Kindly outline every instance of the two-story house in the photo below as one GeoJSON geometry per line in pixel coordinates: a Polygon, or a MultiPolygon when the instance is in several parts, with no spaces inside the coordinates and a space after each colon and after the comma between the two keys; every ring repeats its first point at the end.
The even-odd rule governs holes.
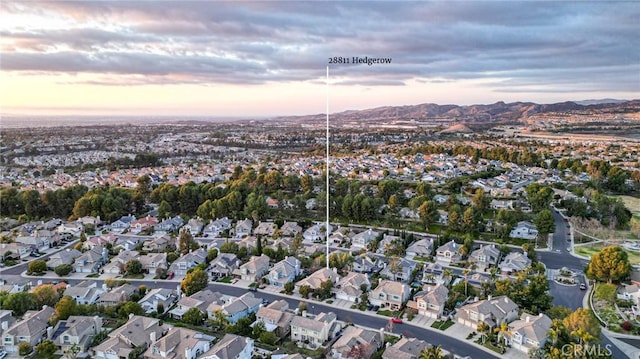
{"type": "Polygon", "coordinates": [[[231,300],[227,303],[222,306],[222,312],[230,323],[235,324],[239,320],[248,316],[253,313],[256,313],[262,304],[262,300],[254,297],[253,293],[245,293],[245,294],[237,298],[231,300]]]}
{"type": "Polygon", "coordinates": [[[176,307],[169,312],[173,318],[180,320],[187,311],[192,308],[198,308],[203,314],[207,314],[207,308],[214,303],[222,306],[225,302],[224,296],[218,292],[213,292],[209,289],[205,289],[188,296],[182,297],[177,303],[176,307]]]}
{"type": "Polygon", "coordinates": [[[289,311],[289,307],[287,302],[283,300],[278,300],[269,304],[268,306],[259,308],[256,314],[256,321],[260,321],[265,325],[265,329],[270,332],[274,332],[280,339],[288,335],[290,331],[290,324],[295,315],[289,311]]]}
{"type": "Polygon", "coordinates": [[[535,225],[529,222],[525,221],[520,221],[522,222],[517,223],[516,227],[511,230],[510,235],[511,238],[519,238],[523,239],[530,240],[536,239],[538,235],[538,231],[535,225]]]}
{"type": "Polygon", "coordinates": [[[392,280],[407,283],[410,279],[414,270],[415,270],[417,264],[413,261],[410,261],[404,258],[392,258],[389,263],[380,273],[381,276],[388,278],[392,280]]]}
{"type": "Polygon", "coordinates": [[[329,358],[337,359],[345,359],[352,358],[350,354],[354,347],[359,347],[360,358],[367,359],[371,358],[377,351],[381,347],[384,340],[384,336],[383,332],[363,328],[355,326],[348,326],[337,340],[332,344],[329,358]]]}
{"type": "Polygon", "coordinates": [[[138,289],[137,287],[130,284],[124,284],[124,285],[113,288],[107,292],[100,295],[96,303],[101,306],[107,307],[111,307],[123,302],[129,301],[131,297],[138,289]]]}
{"type": "Polygon", "coordinates": [[[300,226],[295,222],[284,222],[284,223],[280,229],[282,236],[287,237],[295,237],[300,234],[302,233],[302,227],[300,226]]]}
{"type": "Polygon", "coordinates": [[[114,232],[118,233],[122,233],[127,230],[128,230],[132,222],[136,221],[136,217],[132,215],[127,215],[129,216],[124,216],[114,222],[110,225],[111,230],[114,232]]]}
{"type": "Polygon", "coordinates": [[[542,313],[537,316],[532,315],[524,312],[519,319],[509,323],[507,332],[504,337],[505,343],[515,349],[528,354],[531,350],[542,348],[545,344],[548,338],[548,333],[551,328],[552,321],[549,317],[542,313]]]}
{"type": "Polygon", "coordinates": [[[232,273],[240,267],[240,261],[236,255],[232,253],[220,253],[216,258],[211,261],[208,268],[209,275],[210,281],[215,281],[232,275],[232,273]]]}
{"type": "Polygon", "coordinates": [[[77,257],[81,256],[82,254],[81,252],[75,249],[71,249],[67,248],[67,249],[57,252],[49,256],[47,262],[47,268],[51,270],[55,269],[58,266],[65,264],[71,265],[77,257]]]}
{"type": "Polygon", "coordinates": [[[273,222],[261,222],[263,221],[259,222],[257,227],[253,230],[253,234],[256,236],[261,237],[272,237],[275,233],[277,229],[277,225],[273,222]]]}
{"type": "Polygon", "coordinates": [[[321,268],[307,277],[297,282],[295,286],[295,291],[299,293],[299,288],[305,285],[309,286],[313,290],[320,289],[323,282],[330,281],[335,284],[339,278],[336,268],[328,269],[330,268],[321,268]]]}
{"type": "Polygon", "coordinates": [[[158,232],[172,232],[176,231],[181,228],[184,224],[184,220],[179,216],[174,216],[176,217],[167,218],[163,220],[159,223],[154,226],[154,230],[158,232]]]}
{"type": "Polygon", "coordinates": [[[437,285],[433,286],[426,286],[425,290],[417,293],[414,298],[418,312],[418,314],[438,320],[442,316],[448,295],[448,289],[443,285],[437,285]]]}
{"type": "Polygon", "coordinates": [[[158,223],[157,218],[152,216],[148,216],[141,218],[131,222],[129,229],[131,233],[137,234],[155,227],[158,223]]]}
{"type": "Polygon", "coordinates": [[[162,312],[163,311],[167,310],[177,302],[178,297],[174,290],[166,288],[156,288],[148,291],[144,297],[138,301],[141,306],[147,315],[154,312],[161,311],[159,308],[162,308],[162,312]]]}
{"type": "Polygon", "coordinates": [[[248,236],[252,234],[253,224],[252,220],[248,219],[244,219],[246,220],[238,221],[235,227],[235,238],[242,238],[248,236]]]}
{"type": "Polygon", "coordinates": [[[137,347],[147,348],[151,343],[155,342],[160,338],[168,331],[168,327],[163,325],[160,319],[141,316],[132,316],[124,325],[110,332],[107,340],[96,346],[92,349],[93,355],[91,357],[101,359],[115,359],[128,358],[129,354],[137,347]]]}
{"type": "Polygon", "coordinates": [[[102,295],[105,291],[102,287],[98,287],[96,282],[92,280],[86,280],[74,285],[67,285],[63,295],[72,297],[78,304],[92,304],[96,303],[100,295],[102,295]]]}
{"type": "Polygon", "coordinates": [[[240,266],[241,279],[251,282],[254,282],[259,279],[268,272],[270,258],[264,254],[260,256],[252,256],[247,263],[240,266]]]}
{"type": "Polygon", "coordinates": [[[452,240],[437,248],[436,253],[436,261],[446,265],[449,265],[454,263],[458,263],[462,261],[462,256],[460,252],[461,245],[452,240]]]}
{"type": "Polygon", "coordinates": [[[58,321],[52,333],[51,339],[62,352],[68,351],[72,346],[77,345],[81,352],[86,352],[91,345],[91,342],[96,335],[102,331],[102,319],[98,316],[71,316],[67,319],[58,321]]]}
{"type": "Polygon", "coordinates": [[[250,338],[245,337],[232,334],[225,334],[225,336],[208,351],[202,355],[199,359],[252,359],[252,356],[254,348],[254,340],[250,338]]]}
{"type": "Polygon", "coordinates": [[[526,252],[511,252],[505,256],[499,266],[502,273],[509,275],[515,273],[520,272],[524,270],[532,264],[531,259],[529,259],[526,252]]]}
{"type": "Polygon", "coordinates": [[[286,283],[293,282],[300,273],[300,269],[301,263],[298,259],[292,256],[287,256],[281,261],[275,264],[269,272],[267,277],[269,284],[278,287],[284,287],[286,283]]]}
{"type": "Polygon", "coordinates": [[[215,220],[210,223],[204,228],[203,233],[205,237],[215,238],[220,237],[222,233],[226,231],[231,229],[232,222],[228,217],[224,217],[215,220]]]}
{"type": "Polygon", "coordinates": [[[336,299],[340,299],[349,301],[354,302],[359,299],[362,294],[362,290],[363,286],[367,292],[371,286],[368,276],[364,274],[355,272],[350,272],[342,278],[340,278],[335,287],[336,299]]]}
{"type": "Polygon", "coordinates": [[[476,250],[472,251],[469,257],[469,262],[473,263],[478,271],[486,271],[488,268],[496,266],[500,257],[500,250],[493,244],[488,244],[482,246],[476,250]]]}
{"type": "Polygon", "coordinates": [[[191,218],[184,227],[184,229],[189,231],[192,236],[194,237],[200,234],[202,231],[204,227],[204,222],[199,218],[191,218]]]}
{"type": "Polygon", "coordinates": [[[392,310],[398,310],[402,309],[403,305],[409,298],[411,290],[409,286],[399,282],[387,280],[381,280],[376,288],[372,290],[369,296],[369,303],[375,306],[379,306],[380,308],[392,310]]]}
{"type": "Polygon", "coordinates": [[[406,256],[411,259],[418,257],[426,258],[432,255],[433,247],[433,240],[425,238],[416,241],[409,246],[406,251],[406,256]]]}
{"type": "Polygon", "coordinates": [[[98,245],[88,250],[81,255],[75,259],[73,266],[75,272],[80,273],[97,273],[100,268],[108,261],[108,248],[98,245]]]}
{"type": "Polygon", "coordinates": [[[207,251],[201,248],[190,252],[183,255],[174,261],[169,267],[169,272],[173,272],[175,276],[186,276],[189,269],[193,268],[199,264],[206,263],[207,251]]]}
{"type": "Polygon", "coordinates": [[[19,350],[19,343],[24,342],[28,343],[33,347],[46,338],[47,328],[49,327],[48,322],[55,314],[55,309],[45,306],[39,311],[29,311],[25,313],[22,320],[15,322],[2,333],[2,343],[4,350],[8,353],[13,353],[17,354],[19,350]]]}
{"type": "Polygon", "coordinates": [[[490,297],[486,300],[482,300],[469,304],[465,305],[458,309],[456,315],[458,323],[462,324],[476,331],[479,323],[486,323],[490,328],[498,327],[503,323],[509,323],[518,317],[518,306],[511,299],[506,296],[500,296],[495,298],[490,297]]]}
{"type": "Polygon", "coordinates": [[[211,349],[211,344],[216,338],[190,329],[178,327],[171,327],[165,335],[154,342],[150,343],[149,347],[143,354],[143,359],[195,359],[211,349]]]}
{"type": "Polygon", "coordinates": [[[416,359],[420,358],[421,353],[426,349],[430,347],[430,344],[425,341],[416,338],[412,338],[402,337],[401,339],[392,345],[386,348],[381,359],[416,359]]]}
{"type": "Polygon", "coordinates": [[[362,249],[367,250],[369,243],[373,242],[379,235],[380,233],[370,228],[354,235],[351,240],[351,246],[352,250],[358,250],[362,249]]]}
{"type": "Polygon", "coordinates": [[[305,343],[310,347],[316,348],[322,346],[324,343],[333,338],[340,328],[336,314],[332,312],[326,313],[322,312],[313,318],[309,318],[304,316],[295,316],[291,322],[291,337],[292,341],[305,343]]]}

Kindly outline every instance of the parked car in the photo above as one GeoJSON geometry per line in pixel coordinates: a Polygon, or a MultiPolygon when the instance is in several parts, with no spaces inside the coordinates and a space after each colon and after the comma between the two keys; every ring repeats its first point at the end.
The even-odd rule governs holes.
{"type": "Polygon", "coordinates": [[[250,287],[247,289],[251,292],[257,292],[257,288],[255,287],[250,287]]]}
{"type": "Polygon", "coordinates": [[[586,290],[586,284],[584,283],[580,283],[579,289],[580,288],[582,290],[586,290]]]}
{"type": "Polygon", "coordinates": [[[398,318],[391,318],[391,321],[392,323],[401,324],[403,323],[402,319],[398,318]]]}

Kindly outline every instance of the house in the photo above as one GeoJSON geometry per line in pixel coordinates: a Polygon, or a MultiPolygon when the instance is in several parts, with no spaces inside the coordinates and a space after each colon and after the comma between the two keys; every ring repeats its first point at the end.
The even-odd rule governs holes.
{"type": "Polygon", "coordinates": [[[501,296],[494,298],[489,297],[488,299],[465,305],[459,308],[456,314],[458,323],[477,331],[478,324],[483,323],[487,324],[491,328],[499,327],[503,323],[508,323],[517,318],[518,312],[518,307],[511,299],[506,296],[501,296]]]}
{"type": "Polygon", "coordinates": [[[75,249],[68,249],[57,252],[49,256],[47,262],[47,268],[52,270],[56,268],[57,266],[65,264],[71,265],[77,257],[81,256],[82,254],[81,252],[75,249]]]}
{"type": "Polygon", "coordinates": [[[408,282],[411,278],[412,274],[416,267],[416,262],[408,260],[404,258],[392,258],[389,263],[380,273],[380,275],[388,278],[395,281],[399,281],[404,283],[408,282]]]}
{"type": "Polygon", "coordinates": [[[7,258],[20,259],[28,257],[32,251],[30,246],[18,243],[0,243],[0,256],[3,258],[7,258]]]}
{"type": "Polygon", "coordinates": [[[636,316],[640,316],[640,285],[636,284],[622,284],[618,289],[617,294],[617,298],[621,300],[627,300],[632,302],[632,308],[631,306],[632,313],[636,316]]]}
{"type": "Polygon", "coordinates": [[[19,236],[14,239],[15,243],[16,242],[30,247],[31,251],[47,251],[50,247],[50,243],[49,238],[44,237],[28,236],[19,236]]]}
{"type": "Polygon", "coordinates": [[[73,266],[74,266],[74,271],[78,273],[97,273],[100,268],[108,261],[108,251],[106,247],[100,246],[96,246],[91,249],[85,252],[81,255],[75,259],[73,266]]]}
{"type": "Polygon", "coordinates": [[[431,346],[427,342],[419,339],[403,337],[394,344],[386,348],[382,356],[382,359],[416,359],[420,358],[421,353],[431,346]]]}
{"type": "Polygon", "coordinates": [[[411,259],[418,257],[426,258],[432,255],[433,247],[433,239],[421,239],[416,241],[409,246],[406,250],[406,256],[411,259]]]}
{"type": "Polygon", "coordinates": [[[145,236],[129,235],[119,235],[114,245],[114,249],[119,250],[131,251],[137,249],[138,245],[142,243],[149,238],[145,236]]]}
{"type": "Polygon", "coordinates": [[[157,218],[152,216],[146,216],[146,217],[132,221],[130,225],[129,229],[131,233],[137,234],[150,229],[155,227],[158,223],[157,218]]]}
{"type": "Polygon", "coordinates": [[[520,319],[509,323],[507,332],[504,336],[505,343],[515,349],[527,353],[532,350],[542,348],[545,344],[548,338],[548,333],[551,328],[552,321],[549,317],[542,313],[536,316],[526,313],[522,313],[520,319]]]}
{"type": "Polygon", "coordinates": [[[173,232],[181,228],[184,224],[184,220],[179,216],[174,216],[176,217],[168,218],[163,220],[159,223],[154,226],[154,230],[158,232],[173,232]]]}
{"type": "Polygon", "coordinates": [[[208,268],[209,275],[210,281],[215,281],[232,275],[235,270],[239,269],[240,261],[236,255],[232,253],[220,253],[216,258],[211,261],[208,268]]]}
{"type": "Polygon", "coordinates": [[[86,216],[79,218],[75,221],[84,225],[90,225],[95,227],[101,224],[102,222],[100,216],[95,217],[91,216],[86,216]]]}
{"type": "Polygon", "coordinates": [[[121,274],[125,272],[125,266],[127,262],[134,259],[138,261],[139,255],[139,251],[129,251],[123,250],[116,256],[112,258],[110,262],[103,267],[101,271],[106,274],[115,275],[121,274]]]}
{"type": "MultiPolygon", "coordinates": [[[[326,225],[325,223],[317,223],[312,226],[303,232],[303,240],[306,242],[311,242],[321,241],[325,239],[327,234],[326,225]]],[[[333,231],[333,227],[329,224],[329,231],[328,229],[329,235],[333,231]]]]}
{"type": "Polygon", "coordinates": [[[357,302],[362,294],[362,285],[366,286],[367,291],[371,286],[371,284],[367,275],[360,273],[353,272],[349,272],[346,276],[340,279],[339,280],[336,285],[336,299],[341,299],[353,302],[357,302]]]}
{"type": "Polygon", "coordinates": [[[448,219],[449,213],[446,211],[438,209],[437,212],[438,212],[438,216],[437,223],[440,224],[444,225],[448,225],[448,219]]]}
{"type": "Polygon", "coordinates": [[[265,236],[272,237],[275,233],[277,229],[277,225],[273,222],[259,222],[258,226],[253,230],[253,234],[257,236],[265,236]]]}
{"type": "Polygon", "coordinates": [[[127,230],[130,226],[132,222],[136,221],[136,217],[132,215],[127,215],[129,216],[124,216],[114,222],[110,225],[112,231],[118,233],[122,233],[127,230]]]}
{"type": "Polygon", "coordinates": [[[241,279],[251,282],[254,282],[262,277],[268,271],[270,258],[264,254],[260,256],[252,256],[248,262],[240,266],[241,279]]]}
{"type": "Polygon", "coordinates": [[[306,200],[305,204],[305,208],[308,210],[312,210],[312,209],[316,208],[317,202],[318,201],[314,198],[309,198],[311,199],[306,200]]]}
{"type": "Polygon", "coordinates": [[[191,218],[189,220],[185,226],[185,229],[189,231],[193,237],[199,235],[202,231],[204,227],[204,225],[203,221],[199,218],[191,218]]]}
{"type": "Polygon", "coordinates": [[[134,315],[122,326],[114,330],[108,334],[108,339],[92,349],[93,354],[92,357],[102,359],[113,359],[128,358],[129,354],[137,347],[145,348],[160,338],[167,332],[168,328],[162,324],[160,319],[134,315]]]}
{"type": "Polygon", "coordinates": [[[3,331],[2,336],[2,342],[4,350],[8,353],[13,353],[17,354],[19,350],[18,347],[20,342],[27,342],[33,347],[42,341],[46,336],[48,326],[48,322],[55,314],[55,309],[45,306],[39,311],[28,311],[24,314],[23,319],[14,323],[3,331]]]}
{"type": "Polygon", "coordinates": [[[105,291],[102,287],[98,287],[96,282],[92,280],[85,280],[73,286],[68,284],[63,295],[72,297],[78,304],[92,304],[96,303],[100,295],[102,295],[105,291]]]}
{"type": "Polygon", "coordinates": [[[235,238],[243,238],[243,237],[251,235],[252,231],[253,222],[249,219],[244,219],[246,220],[238,221],[235,228],[235,238]]]}
{"type": "Polygon", "coordinates": [[[169,272],[173,272],[175,276],[186,276],[189,269],[193,268],[199,264],[206,263],[207,251],[201,248],[194,251],[185,254],[180,257],[173,262],[169,267],[169,272]]]}
{"type": "Polygon", "coordinates": [[[342,359],[352,358],[349,354],[354,347],[360,347],[361,349],[359,358],[366,359],[370,359],[382,345],[384,338],[383,332],[366,329],[355,326],[349,326],[344,331],[340,337],[332,344],[329,358],[342,359]]]}
{"type": "Polygon", "coordinates": [[[532,240],[537,238],[538,232],[534,224],[526,221],[522,221],[517,223],[516,227],[511,230],[510,235],[511,238],[519,238],[528,240],[532,240]]]}
{"type": "Polygon", "coordinates": [[[123,302],[128,301],[131,297],[138,289],[138,288],[130,284],[125,284],[121,286],[116,287],[105,293],[101,294],[96,304],[107,307],[115,306],[119,303],[123,302]]]}
{"type": "Polygon", "coordinates": [[[207,314],[207,308],[213,303],[217,304],[221,306],[225,303],[223,294],[217,292],[213,292],[209,289],[205,289],[188,296],[182,297],[178,302],[175,308],[170,311],[169,312],[173,318],[180,320],[187,311],[192,308],[198,308],[203,313],[207,314]]]}
{"type": "Polygon", "coordinates": [[[174,290],[166,288],[156,288],[148,291],[144,297],[140,300],[138,302],[142,307],[146,314],[151,314],[149,313],[164,311],[168,309],[175,304],[178,299],[178,297],[174,290]]]}
{"type": "Polygon", "coordinates": [[[443,285],[448,286],[452,279],[450,274],[446,272],[444,268],[438,263],[425,263],[423,268],[422,283],[436,285],[434,284],[439,284],[443,285]]]}
{"type": "Polygon", "coordinates": [[[531,265],[531,261],[528,257],[526,252],[512,252],[507,254],[499,266],[501,272],[506,274],[510,274],[523,271],[526,268],[531,265]]]}
{"type": "Polygon", "coordinates": [[[141,264],[144,272],[147,273],[153,274],[157,273],[158,269],[167,269],[168,264],[167,259],[167,253],[146,253],[148,254],[142,255],[137,258],[141,264]]]}
{"type": "Polygon", "coordinates": [[[369,228],[368,230],[355,234],[352,238],[351,242],[351,246],[352,250],[358,250],[363,249],[367,250],[370,243],[376,240],[380,233],[369,228]]]}
{"type": "Polygon", "coordinates": [[[245,293],[245,294],[237,298],[231,300],[227,303],[223,305],[221,310],[231,324],[235,324],[239,320],[248,316],[253,313],[256,313],[262,303],[262,299],[254,297],[253,293],[245,293]]]}
{"type": "Polygon", "coordinates": [[[3,333],[16,322],[16,318],[13,316],[13,312],[10,310],[0,310],[0,338],[2,338],[3,333]]]}
{"type": "Polygon", "coordinates": [[[309,346],[315,348],[322,346],[327,341],[333,338],[339,330],[340,326],[337,321],[337,317],[335,313],[331,312],[327,313],[324,312],[319,314],[312,319],[305,316],[295,316],[291,322],[291,339],[295,342],[301,342],[308,343],[309,346]]]}
{"type": "Polygon", "coordinates": [[[370,292],[369,299],[369,303],[375,306],[379,306],[380,308],[392,310],[398,310],[402,309],[403,305],[409,298],[411,290],[409,286],[405,284],[388,280],[381,280],[376,288],[370,292]]]}
{"type": "Polygon", "coordinates": [[[290,324],[295,315],[288,311],[289,307],[287,302],[283,300],[279,300],[271,303],[268,306],[259,308],[256,314],[256,321],[260,321],[264,324],[267,331],[275,333],[280,339],[288,335],[290,331],[290,324]]]}
{"type": "Polygon", "coordinates": [[[418,314],[426,316],[438,320],[443,314],[445,304],[448,297],[448,289],[443,285],[437,285],[433,286],[426,286],[425,291],[417,292],[414,298],[418,312],[418,314]]]}
{"type": "Polygon", "coordinates": [[[284,222],[284,223],[280,229],[284,237],[295,237],[301,233],[302,233],[302,227],[300,226],[295,222],[284,222]]]}
{"type": "Polygon", "coordinates": [[[368,273],[377,272],[381,270],[384,264],[375,256],[370,256],[365,254],[360,256],[356,257],[352,264],[352,270],[356,272],[363,273],[368,273]]]}
{"type": "Polygon", "coordinates": [[[383,237],[378,244],[378,249],[377,247],[376,253],[381,254],[383,254],[388,251],[389,248],[392,247],[401,242],[401,238],[399,236],[389,235],[384,235],[383,237]]]}
{"type": "Polygon", "coordinates": [[[489,267],[496,266],[501,254],[499,249],[493,244],[482,245],[479,249],[472,251],[469,257],[469,261],[475,265],[477,270],[482,271],[486,271],[489,267]]]}
{"type": "Polygon", "coordinates": [[[249,338],[232,334],[225,334],[225,336],[208,351],[202,355],[199,359],[252,359],[252,355],[254,348],[254,340],[249,338]]]}
{"type": "Polygon", "coordinates": [[[51,339],[62,352],[65,352],[75,345],[79,346],[80,352],[86,352],[91,345],[93,338],[102,331],[102,319],[98,316],[71,316],[64,320],[59,320],[54,329],[53,328],[51,339]]]}
{"type": "Polygon", "coordinates": [[[295,286],[295,291],[299,293],[300,287],[307,285],[313,290],[320,289],[322,283],[326,281],[330,281],[336,284],[339,278],[336,268],[331,269],[325,268],[321,268],[313,273],[307,277],[297,282],[295,286]]]}
{"type": "Polygon", "coordinates": [[[156,341],[151,343],[149,347],[143,354],[143,359],[164,359],[166,358],[195,359],[202,354],[210,350],[211,344],[215,338],[193,330],[179,327],[171,327],[164,336],[160,338],[156,341]]]}
{"type": "Polygon", "coordinates": [[[447,195],[442,195],[438,194],[433,197],[433,199],[436,203],[440,205],[444,204],[448,200],[449,196],[447,195]]]}
{"type": "Polygon", "coordinates": [[[275,264],[269,272],[267,278],[270,285],[278,287],[284,288],[286,283],[293,282],[300,273],[301,262],[297,258],[288,256],[281,261],[275,264]]]}
{"type": "Polygon", "coordinates": [[[456,243],[456,242],[452,240],[437,248],[436,253],[436,261],[446,265],[451,265],[449,264],[457,263],[462,261],[462,257],[460,251],[461,245],[456,243]]]}
{"type": "Polygon", "coordinates": [[[225,217],[214,220],[204,228],[203,233],[204,237],[220,237],[222,233],[226,231],[231,229],[232,222],[228,217],[225,217]]]}
{"type": "Polygon", "coordinates": [[[166,235],[160,236],[144,240],[142,250],[148,252],[163,252],[170,244],[174,244],[175,241],[170,237],[166,235]]]}
{"type": "Polygon", "coordinates": [[[84,228],[83,224],[78,222],[66,222],[68,223],[63,223],[58,226],[57,228],[57,232],[61,234],[65,234],[70,235],[74,237],[80,237],[81,233],[83,232],[84,228]]]}

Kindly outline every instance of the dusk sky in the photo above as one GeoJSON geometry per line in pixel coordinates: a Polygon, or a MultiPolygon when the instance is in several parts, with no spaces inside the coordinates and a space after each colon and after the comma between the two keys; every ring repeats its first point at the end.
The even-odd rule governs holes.
{"type": "Polygon", "coordinates": [[[635,1],[615,2],[532,2],[465,1],[443,2],[268,2],[168,1],[20,2],[1,1],[0,6],[0,63],[1,113],[6,114],[55,115],[71,114],[84,115],[263,116],[325,113],[325,70],[330,57],[391,57],[391,64],[347,64],[330,66],[330,112],[383,106],[426,103],[465,104],[523,101],[546,103],[599,98],[639,99],[640,95],[640,3],[635,1]]]}

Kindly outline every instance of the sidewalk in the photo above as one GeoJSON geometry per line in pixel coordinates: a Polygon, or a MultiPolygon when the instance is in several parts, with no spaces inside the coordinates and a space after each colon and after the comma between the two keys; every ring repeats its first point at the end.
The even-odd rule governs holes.
{"type": "Polygon", "coordinates": [[[616,338],[628,338],[633,339],[640,340],[638,336],[633,336],[615,333],[603,328],[601,333],[606,336],[617,348],[627,355],[630,359],[640,359],[640,348],[633,346],[616,338]]]}

